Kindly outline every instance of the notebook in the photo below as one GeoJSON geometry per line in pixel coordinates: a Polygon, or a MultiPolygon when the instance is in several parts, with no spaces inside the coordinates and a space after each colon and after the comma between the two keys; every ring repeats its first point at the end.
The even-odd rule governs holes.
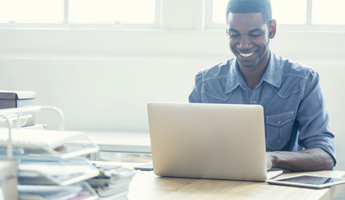
{"type": "MultiPolygon", "coordinates": [[[[168,103],[157,102],[153,103],[148,103],[148,114],[151,144],[153,167],[154,173],[159,176],[214,179],[244,180],[253,181],[264,181],[269,178],[266,168],[265,139],[264,120],[263,107],[259,105],[221,104],[177,103],[168,103]]],[[[279,175],[282,171],[276,171],[269,175],[272,177],[279,175]]]]}

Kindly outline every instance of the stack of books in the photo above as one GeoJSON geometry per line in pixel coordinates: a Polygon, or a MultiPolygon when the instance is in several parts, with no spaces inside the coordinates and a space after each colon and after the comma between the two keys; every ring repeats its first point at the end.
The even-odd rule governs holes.
{"type": "Polygon", "coordinates": [[[101,165],[95,163],[95,165],[99,170],[100,174],[96,177],[86,180],[90,185],[98,194],[100,198],[98,199],[106,200],[110,199],[115,200],[123,200],[127,199],[129,185],[136,172],[132,169],[120,166],[114,165],[101,165]]]}

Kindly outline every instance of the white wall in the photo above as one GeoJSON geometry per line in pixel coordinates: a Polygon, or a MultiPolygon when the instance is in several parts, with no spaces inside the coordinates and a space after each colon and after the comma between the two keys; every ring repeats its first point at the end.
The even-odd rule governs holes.
{"type": "MultiPolygon", "coordinates": [[[[66,114],[66,128],[73,130],[132,131],[148,132],[146,110],[146,102],[151,101],[186,101],[194,80],[195,73],[204,68],[212,66],[232,56],[228,48],[224,31],[130,31],[110,30],[106,31],[84,30],[0,30],[0,66],[1,70],[0,79],[1,88],[15,90],[34,90],[38,93],[37,104],[50,104],[60,107],[66,114]]],[[[345,45],[338,44],[345,41],[345,36],[341,33],[312,33],[278,32],[277,37],[271,41],[271,45],[275,52],[286,57],[294,59],[318,68],[321,74],[321,81],[326,89],[327,101],[333,101],[333,95],[337,96],[342,93],[334,89],[341,86],[341,77],[337,79],[333,77],[342,73],[344,52],[336,49],[345,45]]]]}
{"type": "MultiPolygon", "coordinates": [[[[212,66],[233,56],[228,49],[225,30],[201,30],[200,26],[196,26],[191,30],[135,30],[33,29],[0,29],[0,90],[32,90],[37,92],[37,105],[55,105],[64,111],[66,119],[66,129],[70,130],[93,131],[109,131],[148,132],[146,105],[148,101],[163,101],[186,102],[194,80],[195,73],[204,68],[212,66]]],[[[345,47],[345,34],[341,32],[312,32],[282,31],[278,30],[276,38],[271,41],[271,48],[278,54],[312,66],[319,71],[328,109],[331,115],[331,126],[336,135],[338,158],[338,169],[345,170],[345,129],[342,125],[343,114],[345,107],[342,101],[345,97],[345,91],[343,87],[345,81],[342,76],[345,72],[345,51],[341,48],[345,47]]],[[[53,129],[56,125],[54,116],[44,113],[38,117],[38,122],[45,122],[53,129]]]]}

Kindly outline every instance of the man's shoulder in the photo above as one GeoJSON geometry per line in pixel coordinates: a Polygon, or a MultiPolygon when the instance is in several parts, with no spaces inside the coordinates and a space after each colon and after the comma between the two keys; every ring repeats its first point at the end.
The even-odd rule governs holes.
{"type": "Polygon", "coordinates": [[[306,79],[313,73],[316,73],[316,71],[311,67],[307,65],[288,59],[286,59],[282,57],[280,57],[280,63],[282,67],[282,75],[285,76],[298,76],[302,78],[302,77],[306,79]]]}
{"type": "Polygon", "coordinates": [[[233,63],[233,58],[226,61],[219,63],[216,65],[212,67],[204,69],[199,72],[199,74],[202,78],[203,81],[206,81],[214,79],[226,78],[228,75],[231,67],[232,61],[233,63]]]}

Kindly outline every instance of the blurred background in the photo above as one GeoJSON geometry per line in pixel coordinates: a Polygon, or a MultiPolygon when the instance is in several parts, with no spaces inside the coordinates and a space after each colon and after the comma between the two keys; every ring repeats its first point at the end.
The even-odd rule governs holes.
{"type": "MultiPolygon", "coordinates": [[[[202,69],[207,68],[233,57],[227,44],[225,18],[226,0],[39,0],[0,0],[0,85],[2,90],[28,90],[37,92],[37,105],[53,105],[63,109],[66,119],[66,129],[76,131],[100,131],[112,134],[118,132],[125,133],[135,132],[149,134],[146,104],[151,101],[186,102],[193,85],[195,74],[202,69]]],[[[271,49],[277,54],[315,68],[320,74],[322,87],[331,119],[331,127],[336,136],[338,163],[336,169],[345,171],[345,128],[342,123],[345,107],[341,99],[345,97],[344,81],[345,65],[345,12],[339,10],[345,6],[344,0],[272,0],[273,15],[278,25],[276,37],[270,43],[271,49]]],[[[48,123],[48,129],[54,129],[57,123],[55,118],[39,115],[37,123],[48,123]]]]}

